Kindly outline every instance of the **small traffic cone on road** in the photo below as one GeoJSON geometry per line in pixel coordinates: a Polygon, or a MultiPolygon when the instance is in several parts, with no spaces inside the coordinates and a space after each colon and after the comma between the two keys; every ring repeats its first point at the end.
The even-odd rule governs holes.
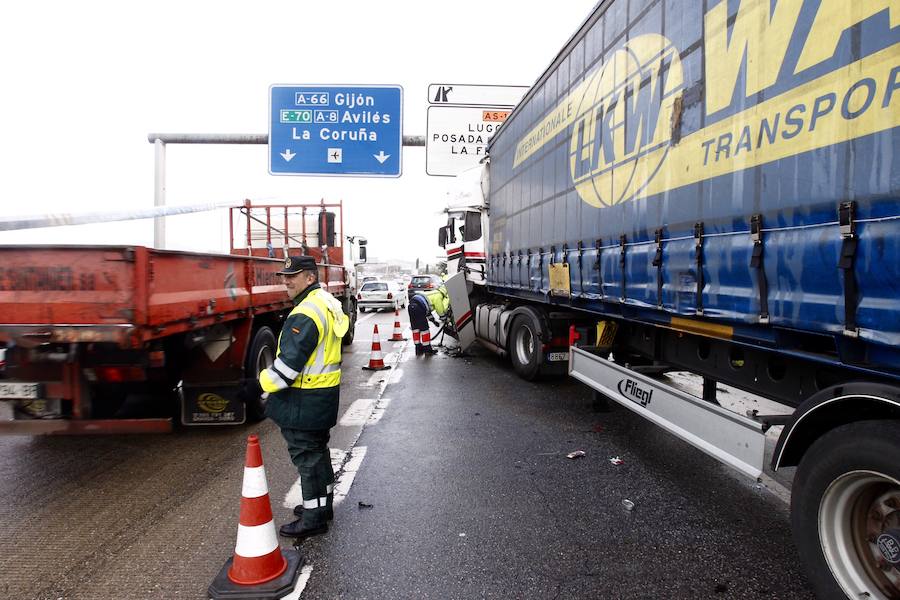
{"type": "Polygon", "coordinates": [[[381,349],[377,323],[375,324],[373,334],[370,358],[368,366],[364,366],[363,369],[366,370],[380,371],[381,370],[389,369],[392,367],[384,365],[383,357],[381,349]]]}
{"type": "Polygon", "coordinates": [[[296,550],[287,551],[280,548],[275,528],[259,442],[257,435],[249,435],[245,462],[237,539],[233,557],[228,560],[208,588],[208,593],[213,600],[228,599],[278,599],[291,592],[295,586],[303,560],[296,550]]]}
{"type": "Polygon", "coordinates": [[[403,341],[407,340],[403,336],[400,322],[399,311],[395,309],[395,320],[394,325],[393,334],[389,341],[403,341]]]}

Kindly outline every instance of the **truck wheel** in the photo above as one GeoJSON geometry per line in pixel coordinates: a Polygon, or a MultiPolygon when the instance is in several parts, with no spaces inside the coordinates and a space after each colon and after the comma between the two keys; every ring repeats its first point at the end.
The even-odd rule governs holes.
{"type": "Polygon", "coordinates": [[[259,421],[265,418],[265,401],[261,396],[262,392],[256,379],[259,372],[273,364],[277,352],[276,339],[272,329],[267,326],[263,326],[258,329],[254,336],[246,359],[245,372],[247,378],[252,380],[252,384],[248,387],[250,391],[245,404],[247,420],[254,422],[259,421]]]}
{"type": "Polygon", "coordinates": [[[525,380],[532,381],[539,375],[542,359],[541,344],[539,336],[540,326],[530,314],[522,314],[516,317],[512,325],[509,343],[509,352],[513,366],[518,375],[525,380]]]}
{"type": "Polygon", "coordinates": [[[900,598],[900,450],[897,443],[900,438],[900,421],[864,421],[841,426],[827,433],[809,447],[799,465],[792,489],[791,517],[795,540],[808,576],[818,596],[822,598],[900,598]]]}

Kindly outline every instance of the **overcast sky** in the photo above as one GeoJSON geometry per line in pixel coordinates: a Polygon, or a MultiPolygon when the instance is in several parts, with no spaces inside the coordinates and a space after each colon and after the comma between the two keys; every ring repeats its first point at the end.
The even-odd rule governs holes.
{"type": "MultiPolygon", "coordinates": [[[[455,0],[451,2],[251,2],[171,0],[116,2],[32,1],[5,2],[0,9],[0,48],[3,97],[0,118],[0,178],[3,216],[151,208],[154,202],[154,148],[147,140],[147,133],[268,133],[268,89],[271,84],[401,85],[404,91],[403,135],[426,135],[427,86],[432,83],[532,85],[593,8],[596,0],[545,2],[455,0]]],[[[425,148],[403,148],[403,174],[399,179],[269,176],[267,146],[170,145],[167,149],[167,205],[181,205],[250,199],[256,203],[343,201],[346,233],[366,236],[375,257],[435,260],[437,231],[452,179],[425,175],[425,148]]],[[[153,244],[153,220],[0,233],[0,243],[56,243],[153,244]]],[[[227,210],[167,218],[167,248],[221,252],[228,251],[227,210]]]]}

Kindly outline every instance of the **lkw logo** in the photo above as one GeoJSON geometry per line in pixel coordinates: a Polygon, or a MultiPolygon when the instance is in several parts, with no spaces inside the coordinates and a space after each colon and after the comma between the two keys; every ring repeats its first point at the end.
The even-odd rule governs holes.
{"type": "Polygon", "coordinates": [[[639,36],[629,41],[586,81],[577,104],[569,151],[570,174],[580,197],[586,202],[596,207],[610,206],[632,199],[643,190],[660,169],[670,148],[674,108],[684,89],[683,73],[678,51],[670,41],[661,35],[651,33],[639,36]]]}
{"type": "Polygon", "coordinates": [[[645,407],[651,403],[653,393],[652,389],[643,388],[635,381],[629,378],[624,378],[618,382],[618,390],[623,396],[645,407]]]}

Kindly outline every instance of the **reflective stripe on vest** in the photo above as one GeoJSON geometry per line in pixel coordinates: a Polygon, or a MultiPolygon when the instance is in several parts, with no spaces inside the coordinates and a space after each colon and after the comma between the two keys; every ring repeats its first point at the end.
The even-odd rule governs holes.
{"type": "MultiPolygon", "coordinates": [[[[310,356],[302,370],[290,386],[294,388],[309,389],[334,387],[340,384],[341,374],[341,339],[333,334],[333,324],[334,318],[324,301],[318,297],[319,289],[312,291],[303,301],[292,310],[291,315],[301,314],[311,319],[316,326],[319,333],[317,345],[314,352],[310,356]]],[[[280,342],[278,353],[280,356],[280,342]]]]}

